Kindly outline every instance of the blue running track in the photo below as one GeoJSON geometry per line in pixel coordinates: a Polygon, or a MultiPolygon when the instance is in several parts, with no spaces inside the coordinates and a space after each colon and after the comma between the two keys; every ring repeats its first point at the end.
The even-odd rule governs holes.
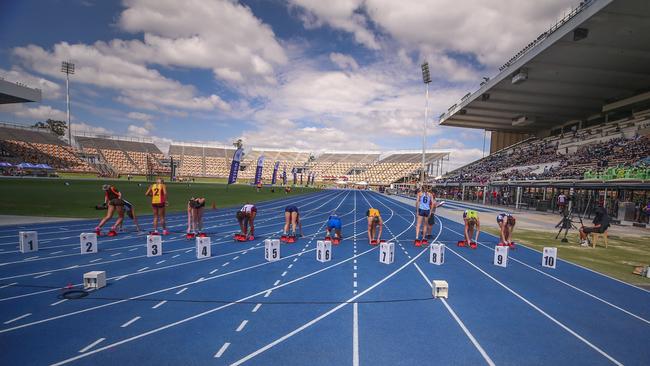
{"type": "Polygon", "coordinates": [[[558,261],[557,269],[541,268],[541,253],[522,246],[511,252],[507,269],[492,265],[493,249],[498,239],[483,233],[477,250],[455,247],[463,226],[441,217],[434,227],[435,241],[448,245],[444,266],[429,264],[428,249],[413,246],[414,207],[371,192],[333,190],[258,204],[255,241],[236,243],[230,237],[238,229],[232,209],[207,211],[205,219],[212,242],[212,257],[197,260],[194,242],[183,238],[186,216],[179,214],[168,216],[174,233],[163,238],[163,256],[146,258],[145,234],[125,233],[113,238],[99,237],[99,253],[80,255],[79,234],[94,229],[96,220],[0,228],[0,364],[5,365],[331,365],[569,365],[650,365],[650,293],[565,261],[558,261]],[[264,261],[263,239],[277,238],[284,222],[284,207],[290,203],[301,209],[305,237],[292,244],[282,244],[280,261],[264,261]],[[371,206],[379,209],[385,222],[384,238],[396,243],[394,264],[380,264],[378,247],[368,245],[365,212],[371,206]],[[334,210],[342,217],[344,241],[333,249],[333,260],[323,263],[316,261],[316,240],[323,238],[326,219],[334,210]],[[79,288],[83,273],[94,270],[107,271],[108,286],[76,300],[62,298],[64,285],[71,284],[79,288]],[[40,251],[24,254],[17,251],[17,231],[38,230],[40,251]],[[430,281],[436,279],[447,280],[450,288],[449,300],[432,299],[430,281]]]}

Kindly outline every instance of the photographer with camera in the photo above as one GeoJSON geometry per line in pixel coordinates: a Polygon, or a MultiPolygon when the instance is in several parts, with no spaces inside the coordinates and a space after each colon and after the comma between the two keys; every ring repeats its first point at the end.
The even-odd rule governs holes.
{"type": "Polygon", "coordinates": [[[591,233],[604,233],[608,228],[610,224],[610,219],[605,208],[600,206],[595,209],[595,216],[592,222],[595,225],[589,227],[583,226],[579,229],[579,233],[581,242],[581,246],[585,247],[589,245],[589,241],[588,236],[591,233]]]}

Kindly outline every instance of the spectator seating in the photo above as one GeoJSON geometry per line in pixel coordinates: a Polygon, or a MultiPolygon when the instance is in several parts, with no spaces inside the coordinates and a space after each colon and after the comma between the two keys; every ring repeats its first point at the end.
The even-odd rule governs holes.
{"type": "Polygon", "coordinates": [[[119,174],[145,175],[148,174],[169,174],[169,168],[162,165],[161,161],[164,157],[163,153],[152,142],[138,141],[127,139],[94,137],[76,136],[75,138],[84,153],[96,155],[100,161],[106,162],[113,170],[119,174]]]}

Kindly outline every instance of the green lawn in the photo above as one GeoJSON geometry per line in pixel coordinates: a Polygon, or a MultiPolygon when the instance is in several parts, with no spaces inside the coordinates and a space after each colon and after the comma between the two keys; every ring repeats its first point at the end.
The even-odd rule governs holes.
{"type": "MultiPolygon", "coordinates": [[[[541,251],[545,247],[557,247],[559,257],[632,284],[650,286],[650,279],[639,276],[631,273],[635,266],[650,265],[650,236],[634,237],[609,235],[608,248],[604,248],[601,240],[596,248],[588,247],[581,247],[578,243],[578,234],[574,231],[567,236],[569,243],[563,243],[554,239],[556,233],[544,231],[515,229],[513,239],[516,241],[541,251]]],[[[488,233],[498,235],[498,228],[485,228],[488,233]]]]}
{"type": "MultiPolygon", "coordinates": [[[[103,192],[100,187],[105,183],[114,184],[123,193],[123,197],[133,203],[140,214],[150,213],[150,198],[144,195],[148,186],[147,182],[104,180],[47,179],[27,179],[0,179],[0,214],[90,218],[102,216],[105,212],[95,210],[94,206],[103,202],[103,192]],[[64,182],[70,183],[67,187],[64,182]]],[[[284,188],[276,187],[274,194],[267,186],[259,194],[253,187],[246,185],[232,185],[228,187],[223,184],[197,183],[168,183],[169,212],[185,211],[187,200],[193,196],[201,196],[207,199],[207,207],[211,207],[213,203],[219,208],[240,205],[248,201],[255,202],[285,197],[284,188]]],[[[291,195],[315,192],[312,188],[295,187],[292,191],[291,195]]]]}

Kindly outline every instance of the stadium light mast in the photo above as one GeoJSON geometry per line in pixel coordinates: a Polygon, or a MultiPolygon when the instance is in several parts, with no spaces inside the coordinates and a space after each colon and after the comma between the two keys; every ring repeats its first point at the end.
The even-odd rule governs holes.
{"type": "Polygon", "coordinates": [[[69,143],[72,147],[71,129],[70,114],[70,108],[69,85],[69,75],[74,74],[75,72],[75,66],[73,62],[67,61],[63,61],[61,65],[61,72],[66,74],[66,94],[67,116],[68,133],[69,143]]]}
{"type": "Polygon", "coordinates": [[[429,67],[428,62],[425,61],[421,66],[422,72],[423,81],[425,85],[425,107],[423,128],[422,143],[422,155],[421,178],[421,187],[424,187],[425,179],[425,163],[426,143],[427,125],[428,115],[429,93],[429,85],[432,81],[431,79],[429,67]]]}

